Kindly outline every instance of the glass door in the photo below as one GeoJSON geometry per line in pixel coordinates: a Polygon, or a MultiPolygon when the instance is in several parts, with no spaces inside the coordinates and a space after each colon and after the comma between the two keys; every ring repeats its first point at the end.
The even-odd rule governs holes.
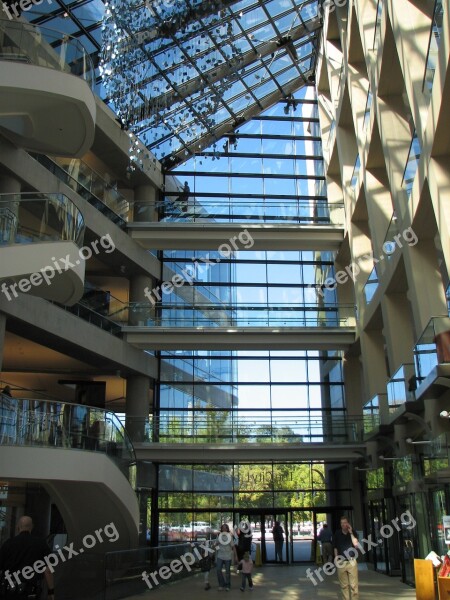
{"type": "Polygon", "coordinates": [[[369,502],[369,515],[371,526],[372,539],[378,541],[378,544],[376,548],[370,550],[372,562],[375,570],[383,573],[388,574],[388,567],[389,563],[388,554],[388,540],[383,538],[380,533],[380,529],[387,523],[384,500],[378,500],[369,502]]]}
{"type": "Polygon", "coordinates": [[[298,511],[292,511],[290,515],[291,519],[291,550],[292,562],[315,562],[315,544],[316,534],[315,515],[313,511],[306,511],[300,510],[298,511]]]}
{"type": "Polygon", "coordinates": [[[274,512],[272,513],[263,513],[262,517],[264,525],[264,545],[262,542],[262,552],[263,562],[268,563],[289,563],[289,534],[287,512],[274,512]]]}
{"type": "MultiPolygon", "coordinates": [[[[421,557],[419,546],[419,542],[417,534],[417,528],[412,528],[401,522],[401,552],[402,578],[404,582],[410,585],[414,585],[415,581],[414,570],[414,557],[421,557]]],[[[416,518],[422,507],[417,506],[420,494],[409,494],[398,497],[399,515],[409,511],[416,518]]]]}

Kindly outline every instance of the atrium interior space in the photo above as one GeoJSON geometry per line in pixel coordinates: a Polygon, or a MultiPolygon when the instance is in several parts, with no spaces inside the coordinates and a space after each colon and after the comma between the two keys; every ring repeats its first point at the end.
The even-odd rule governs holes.
{"type": "Polygon", "coordinates": [[[393,581],[407,599],[416,585],[415,560],[450,551],[450,296],[450,10],[443,0],[173,0],[162,2],[130,0],[4,0],[0,14],[0,548],[15,532],[21,517],[29,515],[52,552],[69,547],[80,550],[57,564],[54,575],[57,600],[113,600],[139,595],[152,587],[142,574],[167,572],[157,593],[169,594],[169,583],[198,574],[200,563],[184,564],[190,551],[218,542],[222,525],[250,540],[248,550],[261,571],[255,580],[269,584],[275,563],[291,567],[279,583],[296,599],[294,579],[304,591],[319,592],[306,573],[323,565],[321,537],[325,524],[334,534],[345,514],[361,540],[379,540],[360,553],[361,595],[393,581]]]}

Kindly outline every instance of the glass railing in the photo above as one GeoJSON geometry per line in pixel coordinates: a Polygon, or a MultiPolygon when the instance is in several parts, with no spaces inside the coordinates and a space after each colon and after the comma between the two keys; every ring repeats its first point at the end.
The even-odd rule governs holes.
{"type": "Polygon", "coordinates": [[[83,296],[79,303],[100,315],[113,321],[117,324],[128,324],[128,304],[120,300],[111,294],[109,291],[98,288],[85,281],[85,288],[83,296]]]}
{"type": "Polygon", "coordinates": [[[363,130],[364,130],[368,127],[370,120],[371,109],[373,100],[373,95],[369,88],[367,97],[365,110],[364,114],[363,125],[363,130]]]}
{"type": "Polygon", "coordinates": [[[381,27],[383,8],[383,0],[378,0],[377,4],[376,15],[376,19],[374,37],[374,41],[373,50],[377,50],[380,44],[381,40],[381,27]]]}
{"type": "MultiPolygon", "coordinates": [[[[180,535],[181,532],[174,527],[167,536],[168,544],[155,547],[145,547],[137,549],[105,553],[105,589],[102,598],[106,600],[113,600],[138,595],[149,591],[150,586],[156,591],[162,585],[187,578],[199,572],[199,564],[196,554],[205,552],[199,546],[203,541],[196,544],[186,541],[187,536],[180,535]],[[180,560],[182,557],[190,567],[186,569],[180,560]],[[148,585],[143,578],[143,572],[148,576],[148,585]],[[182,568],[171,569],[172,565],[179,564],[182,568]],[[166,571],[171,574],[168,579],[165,574],[166,571]],[[156,572],[155,580],[150,576],[156,572]],[[164,577],[158,574],[164,573],[164,577]],[[190,556],[184,559],[186,555],[190,556]]],[[[161,531],[162,538],[165,532],[161,531]]]]}
{"type": "Polygon", "coordinates": [[[339,70],[338,81],[337,90],[335,98],[335,105],[336,109],[338,107],[342,91],[344,87],[345,74],[344,63],[343,59],[339,70]]]}
{"type": "Polygon", "coordinates": [[[98,179],[93,177],[84,176],[81,183],[74,176],[76,171],[72,171],[72,175],[56,162],[57,158],[51,158],[46,155],[31,153],[31,156],[41,164],[55,176],[62,181],[118,226],[122,228],[126,228],[126,220],[125,215],[128,209],[120,193],[112,186],[98,176],[98,179]],[[111,202],[111,207],[106,204],[105,199],[111,202]],[[90,189],[86,188],[84,183],[89,183],[90,189]],[[101,198],[96,196],[94,192],[99,194],[101,198]],[[104,191],[101,190],[104,185],[104,191]],[[114,211],[119,210],[119,213],[114,211]]]}
{"type": "Polygon", "coordinates": [[[397,247],[397,243],[395,241],[395,237],[398,233],[397,218],[394,212],[390,221],[386,235],[384,239],[382,250],[383,250],[383,255],[386,260],[390,260],[394,254],[397,247]]]}
{"type": "Polygon", "coordinates": [[[421,475],[417,471],[417,469],[415,473],[413,459],[412,455],[407,455],[400,459],[391,461],[392,465],[392,478],[394,486],[403,486],[411,482],[415,479],[420,479],[421,475]]]}
{"type": "Polygon", "coordinates": [[[148,303],[133,303],[129,305],[131,326],[137,322],[131,322],[131,315],[134,313],[140,326],[155,327],[315,327],[353,327],[355,323],[354,305],[329,305],[322,307],[313,304],[293,305],[239,304],[225,305],[208,303],[191,305],[152,304],[148,303]]]}
{"type": "Polygon", "coordinates": [[[113,412],[89,406],[41,399],[37,400],[11,397],[2,393],[0,397],[0,444],[5,445],[48,447],[84,450],[104,453],[111,458],[128,478],[135,461],[134,450],[130,440],[121,422],[113,412]]]}
{"type": "Polygon", "coordinates": [[[359,173],[361,165],[360,156],[358,152],[355,162],[354,167],[350,184],[352,188],[355,188],[358,182],[359,173]]]}
{"type": "Polygon", "coordinates": [[[404,187],[408,200],[410,196],[412,191],[412,190],[416,173],[417,171],[421,153],[421,146],[419,141],[417,135],[416,131],[414,131],[403,176],[402,186],[404,187]]]}
{"type": "Polygon", "coordinates": [[[414,363],[405,363],[397,370],[387,384],[387,399],[389,408],[389,412],[394,412],[399,407],[405,404],[408,400],[413,399],[412,392],[414,392],[417,385],[417,381],[415,373],[414,363]]]}
{"type": "Polygon", "coordinates": [[[332,120],[329,132],[327,144],[327,149],[329,150],[331,147],[333,143],[336,129],[336,120],[334,117],[333,120],[332,120]]]}
{"type": "Polygon", "coordinates": [[[69,73],[84,79],[92,89],[95,81],[95,71],[91,57],[78,39],[65,33],[43,27],[37,27],[25,21],[0,19],[0,60],[24,63],[69,73]]]}
{"type": "Polygon", "coordinates": [[[378,288],[379,282],[377,271],[375,266],[374,266],[367,280],[363,290],[366,303],[369,304],[372,300],[378,288]]]}
{"type": "Polygon", "coordinates": [[[450,441],[448,433],[442,433],[442,434],[430,440],[430,444],[425,444],[421,446],[422,456],[422,467],[424,476],[430,476],[442,469],[448,469],[449,465],[449,455],[450,441]]]}
{"type": "Polygon", "coordinates": [[[223,197],[190,196],[188,200],[180,200],[180,196],[175,195],[168,195],[155,207],[158,211],[160,221],[219,222],[272,223],[306,225],[343,225],[344,219],[344,207],[343,203],[328,204],[326,200],[278,199],[264,199],[260,198],[238,199],[223,197]]]}
{"type": "Polygon", "coordinates": [[[16,194],[0,194],[0,245],[23,244],[54,241],[72,241],[80,248],[83,244],[84,232],[85,228],[83,216],[74,203],[63,194],[55,193],[37,193],[31,192],[16,194]]]}
{"type": "Polygon", "coordinates": [[[450,363],[450,317],[446,316],[432,317],[414,348],[415,373],[418,380],[421,381],[426,378],[433,368],[439,364],[450,363]]]}
{"type": "Polygon", "coordinates": [[[134,417],[126,417],[127,431],[139,432],[139,438],[132,436],[134,440],[163,443],[297,443],[331,443],[336,444],[356,443],[363,441],[363,420],[355,417],[348,418],[343,412],[323,411],[319,414],[302,415],[298,410],[273,411],[271,416],[267,417],[267,411],[247,410],[225,410],[168,411],[150,421],[146,418],[134,417]]]}
{"type": "Polygon", "coordinates": [[[430,36],[423,85],[423,91],[431,94],[438,57],[440,41],[442,36],[443,16],[443,5],[442,0],[435,0],[434,14],[430,31],[430,36]]]}
{"type": "Polygon", "coordinates": [[[363,406],[363,426],[364,434],[367,435],[384,423],[385,417],[387,413],[387,398],[386,394],[377,394],[363,406]]]}
{"type": "Polygon", "coordinates": [[[94,286],[85,285],[84,295],[78,303],[72,306],[58,305],[60,308],[64,309],[87,322],[108,332],[114,335],[120,335],[122,325],[133,324],[140,324],[132,320],[134,315],[129,315],[129,305],[116,298],[108,291],[93,287],[94,286]]]}
{"type": "Polygon", "coordinates": [[[69,180],[75,181],[106,205],[112,211],[126,221],[128,220],[130,209],[130,205],[128,201],[117,189],[117,184],[102,177],[93,169],[81,159],[58,157],[52,157],[52,160],[63,169],[69,175],[69,180]]]}

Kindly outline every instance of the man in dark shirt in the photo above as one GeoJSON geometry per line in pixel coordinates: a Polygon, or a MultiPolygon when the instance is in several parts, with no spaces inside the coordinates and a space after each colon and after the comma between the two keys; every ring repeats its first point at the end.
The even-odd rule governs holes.
{"type": "Polygon", "coordinates": [[[284,530],[279,521],[275,521],[275,524],[272,530],[273,538],[275,545],[275,561],[278,562],[278,560],[283,563],[283,556],[284,534],[284,530]]]}
{"type": "Polygon", "coordinates": [[[33,523],[29,516],[22,516],[17,523],[18,535],[6,541],[0,549],[0,569],[2,573],[0,589],[0,597],[19,600],[30,598],[37,600],[41,597],[41,586],[43,575],[46,580],[48,588],[48,599],[54,600],[54,588],[53,576],[43,558],[52,553],[45,541],[38,537],[32,535],[33,523]]]}
{"type": "Polygon", "coordinates": [[[340,522],[341,528],[336,531],[333,537],[334,554],[338,577],[342,595],[342,600],[358,600],[359,596],[358,589],[358,568],[356,558],[358,555],[358,538],[351,525],[346,517],[341,517],[340,522]],[[339,560],[336,559],[339,555],[339,560]]]}

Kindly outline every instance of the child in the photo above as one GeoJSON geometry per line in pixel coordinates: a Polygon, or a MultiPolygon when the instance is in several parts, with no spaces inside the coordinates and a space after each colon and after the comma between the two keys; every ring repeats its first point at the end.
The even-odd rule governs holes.
{"type": "Polygon", "coordinates": [[[240,589],[243,593],[245,590],[246,582],[248,579],[249,585],[249,590],[252,591],[253,589],[253,583],[251,574],[253,569],[253,562],[250,556],[249,552],[245,552],[242,560],[240,561],[238,566],[242,573],[242,581],[240,589]]]}
{"type": "MultiPolygon", "coordinates": [[[[209,574],[212,567],[213,557],[210,552],[205,549],[203,551],[201,560],[199,562],[200,568],[202,573],[204,573],[204,580],[205,590],[209,590],[211,586],[209,582],[209,574]]],[[[205,542],[205,544],[209,549],[209,542],[205,542]]]]}

